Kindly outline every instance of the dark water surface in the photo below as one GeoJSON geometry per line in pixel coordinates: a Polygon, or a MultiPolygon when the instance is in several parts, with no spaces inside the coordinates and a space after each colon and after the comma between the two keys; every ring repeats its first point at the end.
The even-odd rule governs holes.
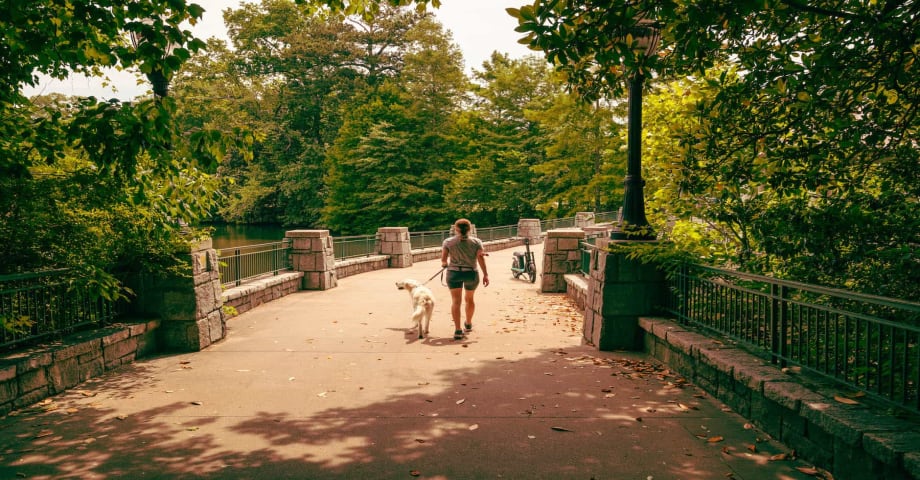
{"type": "Polygon", "coordinates": [[[214,229],[211,235],[213,240],[214,248],[218,249],[222,249],[247,245],[277,242],[282,240],[286,231],[297,229],[295,228],[286,228],[279,225],[240,225],[216,224],[207,226],[214,229]]]}

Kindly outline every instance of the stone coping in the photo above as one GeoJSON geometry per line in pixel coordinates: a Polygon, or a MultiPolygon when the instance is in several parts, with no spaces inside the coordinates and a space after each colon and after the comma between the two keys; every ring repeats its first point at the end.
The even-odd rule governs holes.
{"type": "Polygon", "coordinates": [[[298,280],[304,276],[304,272],[292,272],[294,271],[263,277],[248,281],[242,285],[229,288],[223,291],[221,295],[222,299],[225,303],[277,285],[293,280],[298,280]]]}
{"type": "MultiPolygon", "coordinates": [[[[842,473],[841,469],[853,469],[852,459],[845,452],[858,452],[894,471],[894,476],[884,477],[920,480],[920,419],[910,414],[895,416],[887,406],[862,397],[856,405],[837,401],[845,390],[829,380],[805,372],[791,373],[749,352],[742,348],[697,332],[688,327],[666,318],[639,318],[640,327],[649,335],[670,346],[673,351],[684,355],[690,362],[665,362],[670,364],[690,365],[690,369],[713,367],[735,383],[734,393],[730,387],[718,385],[709,393],[724,401],[724,396],[736,393],[738,384],[746,387],[753,396],[751,403],[766,399],[782,407],[783,412],[798,416],[805,425],[803,437],[819,436],[818,432],[809,432],[809,425],[817,427],[831,436],[833,445],[818,445],[831,455],[829,461],[834,464],[824,466],[842,473]]],[[[769,427],[777,424],[776,419],[758,418],[758,411],[739,412],[761,426],[768,432],[794,448],[797,440],[795,434],[769,427]]],[[[844,478],[858,478],[862,473],[854,473],[844,478]]],[[[861,465],[857,468],[871,469],[871,466],[861,465]]],[[[695,372],[683,371],[688,376],[695,372]]]]}

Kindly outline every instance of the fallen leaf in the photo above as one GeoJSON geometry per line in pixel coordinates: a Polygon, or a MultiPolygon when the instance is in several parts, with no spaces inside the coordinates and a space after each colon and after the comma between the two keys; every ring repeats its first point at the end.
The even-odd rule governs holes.
{"type": "Polygon", "coordinates": [[[478,424],[473,424],[468,427],[469,430],[472,431],[476,430],[480,427],[479,426],[478,424]]]}
{"type": "Polygon", "coordinates": [[[324,391],[317,394],[318,398],[319,397],[325,398],[326,397],[328,392],[324,391]]]}
{"type": "Polygon", "coordinates": [[[465,399],[460,399],[455,402],[455,404],[459,405],[465,402],[465,399]]]}
{"type": "Polygon", "coordinates": [[[748,444],[746,447],[750,452],[755,453],[757,452],[757,448],[755,444],[748,444]]]}
{"type": "Polygon", "coordinates": [[[710,437],[706,440],[710,443],[715,443],[722,442],[724,439],[724,437],[720,436],[713,436],[715,437],[710,437]]]}
{"type": "Polygon", "coordinates": [[[190,403],[193,405],[197,405],[198,406],[202,405],[202,402],[198,401],[194,401],[190,403]]]}
{"type": "Polygon", "coordinates": [[[196,426],[194,427],[189,427],[185,430],[190,431],[196,431],[200,428],[196,426]]]}
{"type": "Polygon", "coordinates": [[[563,427],[553,426],[550,428],[555,431],[564,432],[572,432],[572,430],[563,427]]]}
{"type": "Polygon", "coordinates": [[[820,474],[819,470],[813,467],[796,467],[796,469],[802,473],[807,475],[816,476],[820,474]]]}
{"type": "Polygon", "coordinates": [[[769,458],[770,461],[780,461],[785,460],[788,458],[788,454],[784,453],[780,453],[774,455],[769,458]]]}
{"type": "Polygon", "coordinates": [[[834,398],[837,402],[850,405],[857,405],[861,403],[856,400],[838,395],[835,395],[834,398]]]}
{"type": "Polygon", "coordinates": [[[417,438],[416,440],[415,438],[415,442],[420,443],[425,443],[426,441],[427,440],[417,438]]]}
{"type": "Polygon", "coordinates": [[[728,447],[723,447],[721,450],[723,454],[727,455],[731,455],[730,451],[729,451],[728,447]]]}
{"type": "Polygon", "coordinates": [[[35,435],[34,438],[41,438],[52,435],[54,431],[48,430],[42,430],[35,435]]]}
{"type": "Polygon", "coordinates": [[[411,476],[416,477],[420,476],[421,475],[420,471],[416,470],[412,470],[409,472],[411,476]]]}
{"type": "Polygon", "coordinates": [[[128,417],[125,415],[118,415],[116,418],[119,420],[124,420],[128,417]]]}
{"type": "Polygon", "coordinates": [[[745,423],[744,425],[744,429],[749,430],[754,428],[753,424],[749,423],[745,423]]]}
{"type": "Polygon", "coordinates": [[[528,438],[531,439],[535,439],[536,437],[537,436],[529,435],[528,434],[528,438]]]}

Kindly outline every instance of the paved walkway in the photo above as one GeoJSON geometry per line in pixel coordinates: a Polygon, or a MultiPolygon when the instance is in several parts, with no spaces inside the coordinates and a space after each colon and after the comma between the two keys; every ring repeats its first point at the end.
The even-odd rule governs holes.
{"type": "Polygon", "coordinates": [[[537,285],[510,278],[511,249],[488,256],[493,285],[479,291],[474,331],[463,341],[452,340],[448,293],[437,278],[430,283],[439,300],[429,339],[420,342],[408,330],[409,296],[393,283],[407,277],[424,280],[438,270],[438,261],[421,262],[408,269],[389,269],[341,279],[337,288],[322,292],[301,292],[264,305],[230,320],[228,338],[202,352],[145,359],[0,420],[0,478],[61,479],[144,478],[273,479],[277,478],[436,479],[797,479],[814,478],[795,470],[806,465],[792,460],[770,460],[771,456],[791,453],[701,391],[641,354],[597,351],[581,343],[581,316],[563,295],[540,294],[537,285]]]}

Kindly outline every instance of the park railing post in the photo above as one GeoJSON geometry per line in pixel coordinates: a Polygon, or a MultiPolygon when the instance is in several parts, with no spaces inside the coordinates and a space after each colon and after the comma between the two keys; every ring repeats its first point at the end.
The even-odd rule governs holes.
{"type": "Polygon", "coordinates": [[[413,258],[411,250],[410,234],[407,227],[378,227],[379,249],[379,254],[389,256],[389,268],[405,268],[413,266],[413,258]]]}
{"type": "Polygon", "coordinates": [[[285,238],[291,241],[291,265],[293,270],[303,272],[302,289],[307,290],[327,290],[337,286],[333,240],[328,230],[290,230],[285,233],[285,238]]]}
{"type": "Polygon", "coordinates": [[[569,229],[555,229],[547,232],[544,248],[541,278],[541,292],[547,293],[556,292],[566,292],[567,286],[565,279],[565,275],[578,272],[581,267],[581,243],[585,238],[585,232],[577,228],[569,229]]]}

